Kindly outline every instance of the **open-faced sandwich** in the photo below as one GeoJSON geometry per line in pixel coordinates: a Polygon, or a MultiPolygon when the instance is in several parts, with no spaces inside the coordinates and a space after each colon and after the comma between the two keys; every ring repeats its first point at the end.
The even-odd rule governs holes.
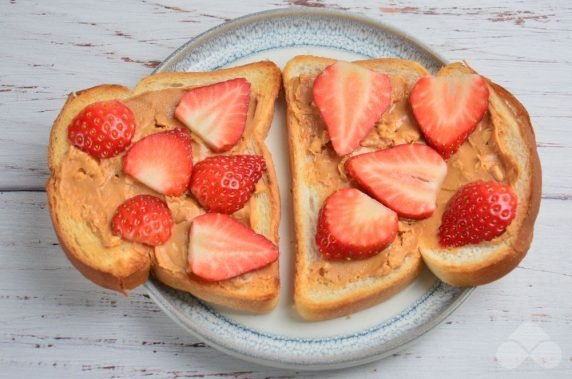
{"type": "Polygon", "coordinates": [[[442,280],[455,286],[475,286],[496,280],[515,268],[529,248],[540,199],[541,177],[534,136],[527,113],[521,104],[507,91],[461,63],[448,64],[432,77],[419,63],[397,59],[375,59],[351,63],[313,56],[297,56],[287,64],[283,73],[287,110],[292,179],[296,250],[294,303],[302,317],[313,320],[339,317],[375,304],[402,289],[419,274],[423,260],[432,272],[442,280]]]}
{"type": "Polygon", "coordinates": [[[272,62],[261,62],[207,73],[161,73],[144,78],[133,90],[117,85],[103,85],[71,94],[52,128],[49,146],[49,164],[51,175],[47,187],[51,217],[62,248],[77,269],[95,283],[124,293],[146,281],[150,273],[169,286],[189,292],[203,300],[251,312],[264,312],[273,308],[279,296],[278,237],[280,201],[273,163],[264,141],[270,127],[275,103],[281,84],[280,69],[272,62]]]}

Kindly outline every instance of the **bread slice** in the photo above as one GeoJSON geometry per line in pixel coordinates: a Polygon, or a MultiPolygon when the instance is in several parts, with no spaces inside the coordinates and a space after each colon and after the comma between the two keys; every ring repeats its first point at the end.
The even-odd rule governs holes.
{"type": "MultiPolygon", "coordinates": [[[[417,250],[403,251],[408,242],[402,235],[407,234],[408,224],[400,222],[400,236],[397,242],[376,256],[367,260],[346,262],[326,261],[319,255],[314,240],[318,214],[324,199],[336,189],[351,185],[343,172],[342,160],[333,151],[324,124],[318,111],[311,102],[311,83],[320,72],[335,61],[331,59],[311,56],[298,56],[288,62],[283,72],[283,80],[287,105],[287,122],[289,138],[296,248],[294,299],[296,309],[303,318],[310,320],[318,320],[338,317],[355,312],[378,303],[396,293],[416,278],[422,266],[421,257],[417,250]],[[334,168],[323,162],[334,162],[334,168]]],[[[392,109],[403,111],[407,95],[418,79],[427,74],[426,70],[415,62],[396,59],[379,59],[358,62],[361,66],[390,75],[395,103],[387,114],[392,114],[392,109]]],[[[377,142],[368,136],[374,146],[377,142]]]]}
{"type": "MultiPolygon", "coordinates": [[[[422,264],[421,254],[430,269],[443,281],[456,285],[473,285],[485,283],[498,278],[514,268],[524,255],[529,246],[540,197],[540,170],[532,130],[525,110],[507,91],[489,81],[491,95],[489,111],[470,138],[448,162],[449,173],[438,198],[438,211],[427,220],[414,222],[400,219],[398,239],[376,257],[360,261],[342,262],[327,262],[318,253],[314,240],[318,213],[326,197],[336,189],[354,185],[346,178],[343,166],[344,158],[339,158],[332,150],[324,123],[319,112],[312,102],[311,90],[313,81],[322,70],[336,61],[331,59],[309,56],[297,56],[288,63],[283,73],[287,105],[287,120],[289,132],[296,242],[295,306],[303,318],[315,320],[339,317],[375,304],[399,291],[416,277],[422,264]],[[517,216],[507,233],[489,243],[458,249],[439,250],[436,235],[445,203],[462,184],[478,179],[508,182],[518,193],[520,203],[517,216]],[[494,163],[479,164],[487,160],[494,163]]],[[[417,63],[398,59],[378,59],[354,62],[367,68],[388,74],[392,85],[392,105],[354,154],[380,149],[403,143],[424,143],[423,136],[410,111],[408,98],[414,84],[428,72],[417,63]]],[[[464,64],[451,64],[441,70],[438,75],[452,75],[462,72],[473,72],[464,64]]]]}
{"type": "MultiPolygon", "coordinates": [[[[525,256],[532,241],[534,224],[539,210],[541,194],[541,167],[536,148],[536,142],[528,113],[522,104],[507,90],[487,79],[490,93],[489,102],[489,113],[492,124],[494,144],[505,165],[504,170],[507,174],[503,181],[509,184],[519,198],[515,217],[505,233],[489,242],[483,242],[476,245],[469,245],[459,248],[442,248],[435,244],[421,245],[420,250],[424,260],[433,273],[443,281],[456,286],[468,287],[489,283],[502,277],[514,269],[525,256]]],[[[448,65],[439,71],[437,75],[457,75],[461,73],[475,73],[469,66],[459,63],[448,65]]],[[[441,213],[433,215],[440,219],[441,213]]]]}
{"type": "MultiPolygon", "coordinates": [[[[246,78],[251,83],[251,98],[245,131],[240,141],[228,154],[260,154],[266,159],[267,170],[245,208],[233,215],[238,219],[277,244],[280,213],[279,192],[272,158],[264,142],[271,124],[275,102],[281,86],[280,69],[272,62],[259,62],[242,66],[205,73],[159,73],[143,79],[133,90],[117,85],[103,85],[70,94],[52,128],[49,146],[48,159],[51,175],[46,186],[53,225],[62,247],[72,263],[83,275],[97,284],[124,293],[146,281],[151,271],[159,280],[172,287],[190,292],[203,300],[250,312],[261,312],[271,310],[277,302],[280,284],[278,262],[232,279],[216,282],[208,282],[186,273],[187,230],[192,218],[203,212],[190,197],[173,198],[163,197],[171,209],[175,220],[173,236],[162,248],[153,248],[140,244],[123,241],[111,235],[109,229],[110,211],[102,212],[96,205],[101,204],[112,210],[125,199],[139,193],[152,191],[131,181],[124,191],[109,191],[116,175],[122,178],[120,156],[101,163],[68,144],[67,128],[72,119],[88,104],[101,100],[120,99],[134,111],[137,127],[133,142],[151,133],[183,126],[174,117],[174,109],[185,90],[240,77],[246,78]]],[[[200,141],[197,136],[193,136],[194,163],[212,154],[200,141]]]]}

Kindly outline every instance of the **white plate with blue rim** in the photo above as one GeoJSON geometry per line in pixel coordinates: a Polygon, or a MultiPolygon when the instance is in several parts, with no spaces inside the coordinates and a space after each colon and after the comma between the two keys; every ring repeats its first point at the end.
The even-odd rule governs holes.
{"type": "MultiPolygon", "coordinates": [[[[260,364],[299,370],[323,370],[343,368],[367,363],[384,357],[398,351],[436,326],[455,310],[470,294],[473,290],[452,287],[441,282],[426,270],[409,286],[393,297],[375,306],[347,317],[317,322],[305,322],[298,316],[292,306],[293,257],[290,185],[284,103],[279,99],[270,133],[266,141],[272,153],[280,185],[282,214],[280,229],[280,272],[282,286],[279,303],[273,312],[262,315],[253,315],[235,312],[205,303],[186,293],[169,288],[155,281],[150,281],[145,285],[152,299],[174,320],[190,333],[211,346],[231,355],[260,364]]],[[[263,60],[270,60],[283,67],[288,60],[297,55],[308,54],[344,60],[352,60],[385,57],[394,57],[418,61],[433,73],[445,63],[444,59],[415,39],[396,29],[365,17],[333,10],[280,9],[250,15],[225,23],[191,40],[177,50],[158,67],[155,71],[208,71],[263,60]]]]}

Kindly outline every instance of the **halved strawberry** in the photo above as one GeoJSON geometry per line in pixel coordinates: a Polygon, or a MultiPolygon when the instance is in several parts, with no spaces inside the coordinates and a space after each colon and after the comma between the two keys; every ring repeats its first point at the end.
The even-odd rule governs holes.
{"type": "Polygon", "coordinates": [[[209,281],[225,280],[265,266],[275,261],[279,257],[278,248],[270,241],[227,215],[215,213],[208,213],[197,217],[193,220],[190,230],[188,256],[189,272],[209,281]]]}
{"type": "Polygon", "coordinates": [[[162,194],[173,196],[179,196],[185,192],[190,181],[192,170],[192,142],[190,134],[182,128],[152,134],[136,142],[126,154],[123,161],[123,168],[125,172],[150,188],[162,194]]]}
{"type": "Polygon", "coordinates": [[[398,219],[397,214],[355,188],[344,188],[335,192],[327,198],[320,212],[315,239],[319,250],[328,259],[342,259],[346,260],[367,258],[376,255],[389,245],[396,238],[398,227],[398,219]]]}
{"type": "Polygon", "coordinates": [[[326,124],[333,147],[337,154],[341,156],[348,154],[355,150],[371,130],[390,104],[391,98],[391,84],[388,76],[365,68],[353,63],[339,61],[327,67],[315,80],[313,87],[313,96],[314,102],[319,109],[326,124]]]}
{"type": "Polygon", "coordinates": [[[434,212],[436,205],[436,198],[447,173],[447,165],[441,156],[429,146],[418,144],[403,144],[391,148],[354,156],[346,161],[345,168],[348,175],[375,198],[402,216],[415,219],[420,219],[428,217],[434,212]]]}
{"type": "Polygon", "coordinates": [[[190,189],[192,193],[202,206],[209,211],[230,214],[242,208],[250,198],[255,190],[255,186],[266,169],[266,165],[262,156],[254,155],[236,155],[232,156],[218,156],[206,158],[195,166],[191,180],[190,189]]]}
{"type": "Polygon", "coordinates": [[[175,116],[195,133],[215,152],[223,152],[232,148],[240,139],[245,128],[250,98],[250,84],[245,78],[238,78],[227,81],[192,89],[183,96],[175,111],[175,116]]]}
{"type": "Polygon", "coordinates": [[[125,240],[138,242],[154,246],[163,244],[170,239],[173,222],[172,217],[168,207],[162,200],[154,196],[148,195],[138,195],[127,200],[118,207],[112,219],[112,234],[120,236],[125,240]]]}
{"type": "Polygon", "coordinates": [[[93,103],[85,107],[72,121],[68,128],[68,137],[70,142],[79,149],[97,158],[103,159],[113,157],[123,152],[130,144],[135,131],[135,123],[132,111],[125,105],[118,100],[108,100],[93,103]]]}
{"type": "Polygon", "coordinates": [[[501,183],[478,181],[465,185],[459,189],[447,204],[438,233],[440,245],[445,247],[450,246],[456,247],[488,241],[504,233],[516,215],[517,196],[509,186],[501,183]]]}
{"type": "Polygon", "coordinates": [[[463,74],[455,76],[425,76],[418,81],[412,91],[409,99],[413,113],[428,143],[432,146],[446,159],[456,152],[461,144],[465,141],[483,117],[488,107],[489,90],[485,81],[481,76],[474,74],[463,74]]]}

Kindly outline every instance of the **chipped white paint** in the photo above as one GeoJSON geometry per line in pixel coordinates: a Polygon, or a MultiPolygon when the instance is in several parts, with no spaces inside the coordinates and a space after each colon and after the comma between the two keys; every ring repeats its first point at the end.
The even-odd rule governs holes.
{"type": "Polygon", "coordinates": [[[414,345],[387,359],[366,366],[324,374],[299,374],[303,377],[356,377],[429,376],[448,377],[475,376],[521,377],[531,376],[569,376],[572,371],[572,262],[568,248],[572,221],[572,106],[572,6],[567,0],[542,2],[482,0],[470,6],[454,1],[315,1],[245,0],[240,2],[163,0],[74,2],[61,0],[48,2],[9,0],[0,5],[0,119],[3,125],[0,141],[0,192],[0,209],[0,377],[220,377],[253,378],[296,376],[295,372],[261,367],[231,358],[208,347],[186,334],[165,316],[141,290],[134,291],[128,298],[101,289],[84,280],[68,263],[57,244],[47,215],[45,194],[40,191],[47,177],[46,148],[49,128],[68,92],[105,82],[133,85],[184,41],[224,21],[250,13],[283,6],[336,7],[362,13],[408,31],[451,60],[465,59],[479,71],[513,91],[530,111],[534,123],[543,167],[544,196],[532,250],[518,269],[505,279],[480,289],[440,327],[414,345]],[[539,326],[562,353],[556,368],[529,358],[512,370],[498,360],[498,350],[524,321],[539,326]]]}

